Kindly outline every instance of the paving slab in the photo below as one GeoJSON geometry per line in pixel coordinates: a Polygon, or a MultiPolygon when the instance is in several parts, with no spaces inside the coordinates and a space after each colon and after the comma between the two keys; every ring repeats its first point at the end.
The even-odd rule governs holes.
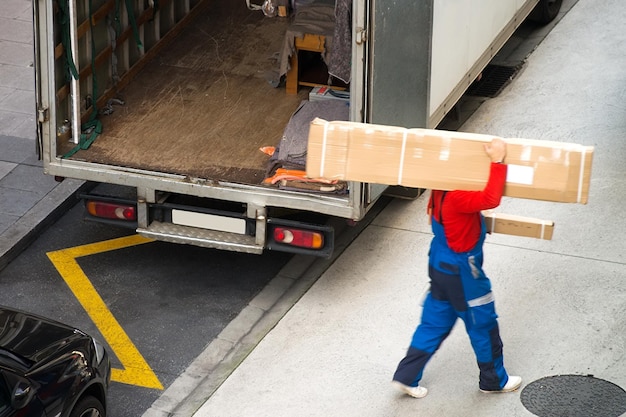
{"type": "Polygon", "coordinates": [[[0,270],[4,267],[27,245],[36,237],[37,233],[49,224],[70,205],[75,203],[75,193],[86,184],[81,181],[67,180],[61,183],[56,183],[52,177],[44,175],[42,165],[36,154],[35,88],[33,63],[34,59],[32,16],[32,0],[2,0],[0,11],[0,270]]]}
{"type": "Polygon", "coordinates": [[[525,385],[552,375],[588,375],[626,388],[626,294],[623,232],[626,228],[626,217],[621,214],[626,201],[623,162],[626,158],[624,105],[626,78],[626,54],[622,53],[626,34],[621,28],[626,12],[621,0],[580,0],[528,58],[522,73],[496,98],[486,101],[460,130],[514,137],[572,142],[595,146],[591,191],[588,205],[547,203],[530,200],[505,199],[498,211],[553,220],[557,223],[552,242],[501,235],[489,235],[485,249],[485,270],[492,279],[508,371],[524,377],[524,386],[519,392],[491,396],[478,391],[478,368],[463,326],[458,324],[428,365],[422,383],[431,390],[425,399],[412,399],[393,390],[390,381],[397,363],[403,357],[421,312],[420,301],[428,288],[427,251],[432,234],[425,214],[427,194],[413,201],[394,200],[323,275],[195,413],[194,417],[223,416],[410,416],[533,416],[520,400],[525,385]]]}

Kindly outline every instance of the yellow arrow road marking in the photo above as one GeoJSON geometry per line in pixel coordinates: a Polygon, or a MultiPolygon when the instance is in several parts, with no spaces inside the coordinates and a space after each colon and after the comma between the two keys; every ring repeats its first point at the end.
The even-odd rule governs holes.
{"type": "Polygon", "coordinates": [[[131,236],[50,252],[47,255],[99,330],[125,369],[112,369],[112,380],[123,383],[163,390],[162,385],[155,374],[108,308],[88,278],[78,264],[76,258],[87,256],[146,243],[154,241],[137,235],[131,236]]]}

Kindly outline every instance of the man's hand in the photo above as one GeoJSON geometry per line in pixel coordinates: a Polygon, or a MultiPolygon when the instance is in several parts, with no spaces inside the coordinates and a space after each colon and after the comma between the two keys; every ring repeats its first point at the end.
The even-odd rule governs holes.
{"type": "Polygon", "coordinates": [[[506,155],[506,144],[503,140],[498,138],[493,138],[490,144],[485,144],[485,151],[490,158],[492,162],[497,163],[502,163],[506,155]]]}

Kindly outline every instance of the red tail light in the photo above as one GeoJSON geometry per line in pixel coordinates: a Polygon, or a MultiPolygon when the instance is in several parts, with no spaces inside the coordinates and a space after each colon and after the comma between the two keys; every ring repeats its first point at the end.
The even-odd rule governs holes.
{"type": "Polygon", "coordinates": [[[322,233],[290,228],[278,227],[274,229],[274,240],[279,243],[300,247],[314,249],[319,249],[323,247],[324,241],[322,233]]]}
{"type": "Polygon", "coordinates": [[[88,201],[86,204],[86,209],[91,216],[102,218],[121,220],[134,221],[137,219],[136,212],[136,207],[132,205],[120,204],[95,201],[88,201]]]}

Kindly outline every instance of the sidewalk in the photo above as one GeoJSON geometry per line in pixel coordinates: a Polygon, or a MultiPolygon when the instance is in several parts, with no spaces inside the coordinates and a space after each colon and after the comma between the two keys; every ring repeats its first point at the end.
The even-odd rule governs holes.
{"type": "MultiPolygon", "coordinates": [[[[596,146],[589,205],[573,205],[506,199],[498,211],[554,220],[556,225],[553,241],[541,241],[501,235],[489,236],[485,249],[487,273],[491,276],[497,301],[508,372],[524,377],[524,386],[544,377],[575,374],[626,387],[626,282],[626,258],[622,236],[626,227],[626,183],[624,179],[626,116],[626,56],[624,52],[626,9],[620,0],[580,0],[530,57],[522,74],[497,98],[487,101],[461,130],[499,135],[570,142],[596,146]]],[[[497,396],[479,393],[475,360],[463,327],[459,324],[426,369],[422,384],[431,390],[425,399],[413,399],[395,392],[389,382],[399,360],[403,357],[420,315],[419,300],[427,289],[427,250],[431,235],[425,214],[425,196],[413,201],[397,200],[390,204],[283,318],[195,413],[196,417],[406,416],[487,417],[534,416],[521,401],[522,391],[497,396]]],[[[625,397],[609,397],[584,387],[569,387],[574,394],[561,405],[566,413],[545,415],[590,416],[589,411],[576,406],[576,400],[615,402],[626,411],[625,397]]]]}
{"type": "Polygon", "coordinates": [[[75,192],[83,183],[79,181],[68,180],[58,183],[52,177],[44,175],[41,162],[37,160],[35,138],[35,100],[34,87],[32,8],[31,0],[4,0],[0,9],[0,269],[7,265],[20,250],[30,243],[32,238],[40,228],[45,226],[66,209],[67,205],[75,202],[73,198],[75,192]]]}

